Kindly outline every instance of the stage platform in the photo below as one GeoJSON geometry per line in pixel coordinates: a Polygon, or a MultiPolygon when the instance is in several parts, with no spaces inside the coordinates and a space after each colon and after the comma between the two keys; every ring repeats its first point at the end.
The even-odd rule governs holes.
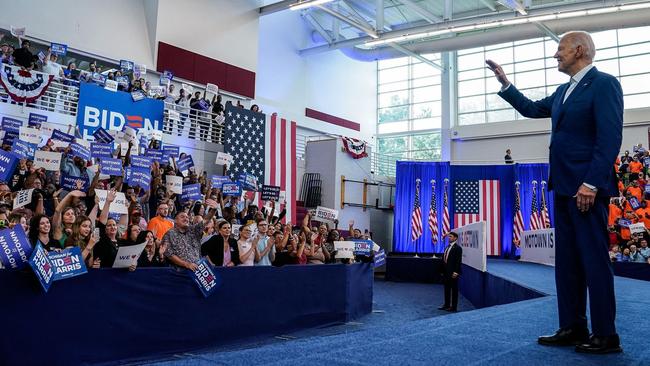
{"type": "MultiPolygon", "coordinates": [[[[537,293],[538,298],[425,319],[407,321],[397,324],[330,336],[319,336],[227,352],[207,353],[164,363],[160,365],[287,365],[305,364],[310,365],[523,365],[598,365],[609,366],[650,365],[650,348],[647,343],[650,320],[646,313],[650,306],[650,282],[619,277],[615,278],[618,312],[617,325],[624,349],[623,354],[598,356],[578,354],[571,348],[554,348],[539,346],[536,342],[537,336],[555,331],[557,327],[557,315],[553,267],[506,260],[489,259],[488,264],[488,275],[537,293]]],[[[438,307],[439,299],[430,306],[438,307]]]]}

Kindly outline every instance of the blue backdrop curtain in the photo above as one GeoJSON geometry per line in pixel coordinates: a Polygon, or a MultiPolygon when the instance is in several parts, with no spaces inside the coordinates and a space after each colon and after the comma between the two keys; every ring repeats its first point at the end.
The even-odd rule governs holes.
{"type": "MultiPolygon", "coordinates": [[[[453,221],[454,207],[453,190],[454,182],[460,180],[500,180],[500,207],[501,257],[513,257],[518,254],[517,249],[512,242],[512,230],[514,211],[515,187],[515,181],[520,181],[521,208],[526,230],[530,225],[532,180],[543,181],[548,181],[548,164],[525,164],[482,166],[453,166],[445,162],[397,162],[394,232],[394,252],[417,252],[424,253],[443,253],[444,245],[439,237],[436,244],[432,244],[431,233],[427,225],[431,196],[431,189],[430,180],[436,179],[436,200],[438,216],[439,232],[442,233],[442,221],[444,178],[450,179],[448,192],[449,196],[449,207],[451,226],[456,227],[453,221]],[[423,225],[423,235],[414,243],[411,239],[411,217],[413,210],[415,190],[415,182],[417,178],[421,179],[421,189],[420,193],[423,225]]],[[[553,203],[552,196],[547,193],[547,203],[553,224],[552,208],[553,203]]],[[[541,198],[541,188],[538,184],[537,198],[539,203],[541,198]]]]}
{"type": "Polygon", "coordinates": [[[394,219],[394,252],[442,253],[445,246],[441,243],[444,178],[449,178],[450,163],[446,162],[420,162],[398,161],[396,168],[396,189],[394,219]],[[411,240],[411,218],[414,203],[416,182],[417,178],[421,179],[420,190],[420,201],[423,225],[423,234],[415,242],[411,240]],[[432,240],[432,234],[428,226],[428,217],[430,208],[432,193],[430,180],[436,179],[436,200],[439,228],[439,234],[435,246],[432,240]]]}

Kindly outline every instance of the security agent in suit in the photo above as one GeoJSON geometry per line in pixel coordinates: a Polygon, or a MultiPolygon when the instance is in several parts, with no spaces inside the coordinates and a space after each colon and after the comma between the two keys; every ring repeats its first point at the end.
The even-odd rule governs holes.
{"type": "Polygon", "coordinates": [[[437,309],[453,312],[457,312],[458,296],[458,281],[461,273],[462,253],[462,248],[457,244],[458,234],[451,232],[445,235],[449,237],[449,244],[443,254],[443,265],[441,268],[443,276],[445,303],[437,309]]]}
{"type": "Polygon", "coordinates": [[[595,353],[610,353],[622,351],[615,327],[615,297],[612,271],[608,253],[607,219],[609,197],[617,194],[617,181],[613,167],[621,146],[623,115],[623,92],[616,77],[598,71],[592,64],[596,49],[590,35],[585,32],[569,32],[561,38],[555,57],[558,63],[558,70],[571,76],[570,82],[562,85],[550,96],[538,101],[531,101],[511,85],[501,67],[491,60],[485,61],[503,87],[499,94],[524,116],[531,118],[551,118],[552,124],[549,161],[550,165],[549,188],[555,194],[556,250],[556,262],[555,271],[560,329],[554,335],[538,337],[538,343],[551,346],[564,346],[575,345],[576,352],[595,353]],[[589,293],[592,334],[590,338],[586,316],[587,291],[589,293]]]}

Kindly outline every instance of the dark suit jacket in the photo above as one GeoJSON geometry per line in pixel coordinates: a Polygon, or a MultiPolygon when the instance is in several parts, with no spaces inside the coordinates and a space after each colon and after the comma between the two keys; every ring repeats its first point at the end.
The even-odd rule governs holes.
{"type": "Polygon", "coordinates": [[[563,196],[574,196],[582,183],[588,183],[598,188],[598,194],[602,196],[618,195],[617,181],[613,167],[622,142],[623,106],[623,94],[620,84],[616,78],[608,74],[599,72],[594,66],[581,80],[563,104],[563,99],[569,83],[563,84],[550,96],[538,101],[532,101],[527,98],[512,85],[506,90],[498,94],[524,116],[530,118],[552,118],[552,130],[549,161],[550,162],[549,189],[563,196]]]}
{"type": "MultiPolygon", "coordinates": [[[[224,242],[223,236],[218,234],[214,235],[204,243],[202,244],[201,249],[201,255],[209,257],[211,262],[216,266],[223,266],[224,242]]],[[[234,238],[229,238],[228,241],[230,246],[231,258],[232,262],[236,265],[242,264],[239,258],[239,252],[237,242],[234,238]]]]}
{"type": "Polygon", "coordinates": [[[443,275],[451,277],[452,273],[457,272],[455,273],[461,274],[462,262],[462,247],[456,243],[449,250],[448,256],[446,265],[444,262],[444,252],[443,255],[443,275]]]}

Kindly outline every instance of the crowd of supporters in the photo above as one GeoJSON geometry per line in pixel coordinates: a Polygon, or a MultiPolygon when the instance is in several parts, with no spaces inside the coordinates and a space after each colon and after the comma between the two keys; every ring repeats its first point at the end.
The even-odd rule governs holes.
{"type": "Polygon", "coordinates": [[[616,161],[615,169],[619,178],[619,187],[620,197],[611,198],[609,206],[608,229],[610,237],[610,257],[612,261],[644,263],[650,264],[650,249],[647,244],[650,239],[650,185],[647,179],[650,175],[650,152],[640,144],[634,146],[632,152],[627,151],[616,161]],[[645,231],[632,233],[630,225],[641,223],[645,226],[645,231]]]}

